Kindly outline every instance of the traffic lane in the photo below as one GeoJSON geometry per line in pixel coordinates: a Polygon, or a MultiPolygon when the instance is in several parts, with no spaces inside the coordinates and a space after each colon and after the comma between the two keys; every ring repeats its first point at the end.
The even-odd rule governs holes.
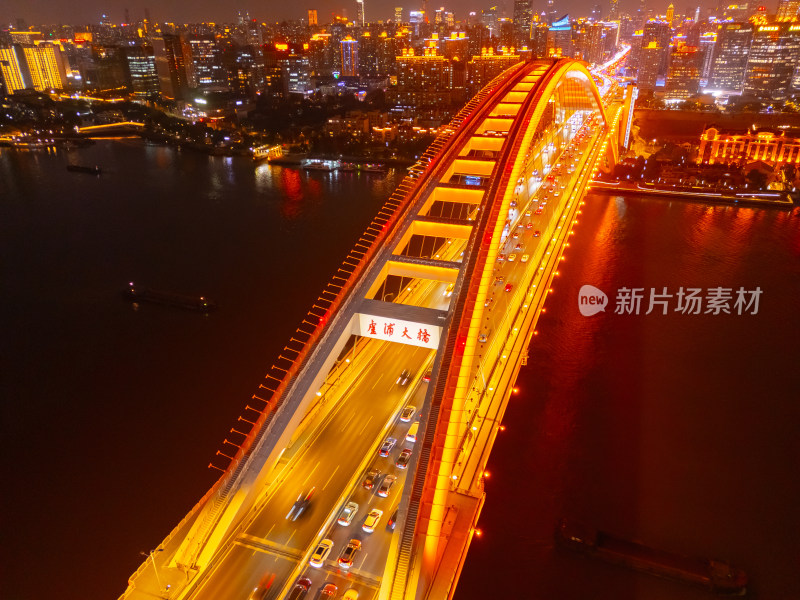
{"type": "MultiPolygon", "coordinates": [[[[360,401],[361,409],[383,407],[383,421],[373,420],[372,431],[360,436],[351,436],[358,442],[345,445],[346,451],[330,452],[331,444],[341,442],[337,426],[341,426],[341,418],[338,412],[314,441],[306,455],[301,458],[287,481],[275,491],[262,508],[254,522],[247,529],[248,536],[262,544],[272,544],[301,556],[315,540],[315,536],[353,472],[354,465],[359,463],[364,454],[389,416],[399,405],[399,399],[405,389],[394,383],[396,378],[381,377],[380,381],[386,383],[386,395],[391,400],[380,403],[370,402],[366,394],[356,394],[351,400],[360,401]],[[297,522],[284,519],[298,494],[307,492],[318,479],[318,473],[329,473],[320,483],[309,506],[297,522]],[[347,459],[352,465],[350,469],[337,468],[331,463],[347,459]]],[[[416,354],[428,354],[426,349],[398,345],[387,353],[392,355],[364,366],[380,370],[384,373],[395,365],[403,364],[405,369],[414,359],[416,354]]],[[[235,590],[246,597],[247,589],[239,580],[236,571],[216,570],[212,575],[214,589],[226,589],[229,593],[235,590]]],[[[291,569],[278,574],[273,585],[282,586],[290,573],[291,569]]],[[[361,427],[358,421],[352,421],[345,426],[352,428],[361,427]]],[[[197,598],[212,597],[204,594],[197,598]]]]}
{"type": "Polygon", "coordinates": [[[270,580],[272,573],[276,576],[265,596],[270,598],[269,593],[280,589],[279,581],[286,578],[295,564],[294,560],[278,554],[268,553],[255,547],[236,542],[216,567],[216,571],[226,576],[209,578],[197,593],[193,594],[192,598],[214,599],[225,598],[247,599],[263,579],[270,580]]]}
{"type": "Polygon", "coordinates": [[[377,455],[367,469],[377,468],[382,472],[382,476],[370,491],[362,486],[363,477],[359,479],[355,488],[345,502],[356,502],[359,508],[350,525],[340,525],[335,521],[323,537],[332,540],[334,545],[324,566],[320,569],[308,566],[302,576],[316,581],[320,576],[330,578],[331,573],[343,577],[352,583],[359,583],[368,587],[369,582],[363,579],[365,575],[372,580],[379,580],[383,574],[393,531],[388,525],[388,521],[399,505],[408,470],[396,467],[395,462],[404,448],[414,449],[415,444],[405,440],[405,436],[412,423],[419,418],[419,411],[427,391],[427,384],[422,383],[408,403],[418,408],[409,422],[402,422],[397,418],[395,425],[386,437],[396,437],[398,441],[388,458],[377,455]],[[363,544],[352,569],[341,569],[337,562],[339,556],[351,539],[358,539],[363,544]],[[365,532],[362,527],[369,512],[376,507],[383,512],[379,522],[373,532],[365,532]],[[395,475],[397,479],[386,498],[376,495],[384,475],[395,475]]]}

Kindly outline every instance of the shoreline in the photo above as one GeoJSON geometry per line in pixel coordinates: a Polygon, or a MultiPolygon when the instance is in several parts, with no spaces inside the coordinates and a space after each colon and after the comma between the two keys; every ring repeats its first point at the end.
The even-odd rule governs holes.
{"type": "Polygon", "coordinates": [[[719,193],[696,191],[667,190],[641,186],[640,184],[627,184],[616,182],[593,181],[588,190],[597,193],[630,195],[631,194],[689,202],[723,204],[734,206],[764,206],[778,208],[791,209],[795,207],[795,203],[789,198],[788,193],[779,193],[777,197],[763,198],[752,195],[726,195],[719,193]]]}

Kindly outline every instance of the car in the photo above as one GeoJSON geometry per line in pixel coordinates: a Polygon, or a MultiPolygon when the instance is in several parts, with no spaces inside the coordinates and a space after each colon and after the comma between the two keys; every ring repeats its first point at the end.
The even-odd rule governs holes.
{"type": "Polygon", "coordinates": [[[346,526],[350,525],[355,515],[358,511],[359,505],[356,503],[351,501],[346,504],[342,509],[336,522],[340,525],[346,526]]]}
{"type": "Polygon", "coordinates": [[[268,573],[263,576],[258,585],[256,586],[248,597],[248,600],[264,600],[276,577],[276,573],[268,573]]]}
{"type": "Polygon", "coordinates": [[[395,510],[390,517],[387,523],[387,527],[394,531],[397,520],[398,510],[399,509],[395,509],[395,510]]]}
{"type": "Polygon", "coordinates": [[[352,588],[350,588],[350,589],[346,591],[341,600],[357,600],[359,596],[358,591],[352,588]]]}
{"type": "Polygon", "coordinates": [[[380,520],[383,514],[383,511],[378,509],[372,509],[368,514],[362,526],[362,530],[368,533],[372,533],[376,527],[380,520]]]}
{"type": "Polygon", "coordinates": [[[517,202],[515,200],[511,200],[509,204],[512,208],[517,206],[517,202]]]}
{"type": "Polygon", "coordinates": [[[417,408],[413,405],[407,405],[401,413],[400,417],[400,421],[405,422],[409,422],[413,416],[417,408]]]}
{"type": "Polygon", "coordinates": [[[371,469],[367,473],[363,482],[362,481],[362,486],[367,489],[372,489],[380,475],[380,471],[376,469],[371,469]]]}
{"type": "Polygon", "coordinates": [[[411,376],[410,372],[404,368],[396,381],[396,384],[402,385],[406,385],[409,381],[411,376]]]}
{"type": "Polygon", "coordinates": [[[500,253],[497,258],[497,262],[501,262],[505,261],[506,257],[506,255],[502,253],[500,253]]]}
{"type": "Polygon", "coordinates": [[[539,230],[535,230],[533,234],[534,237],[539,237],[541,235],[539,230]]]}
{"type": "Polygon", "coordinates": [[[415,421],[410,427],[405,437],[406,441],[413,443],[417,441],[417,435],[419,427],[419,421],[415,421]]]}
{"type": "Polygon", "coordinates": [[[531,217],[532,213],[531,210],[527,210],[525,213],[526,218],[527,217],[531,217]]]}
{"type": "Polygon", "coordinates": [[[502,283],[504,280],[504,276],[502,275],[498,275],[500,276],[496,276],[494,282],[495,284],[502,283]]]}
{"type": "Polygon", "coordinates": [[[486,298],[484,305],[485,307],[489,307],[490,305],[493,301],[494,296],[493,295],[486,298]]]}
{"type": "Polygon", "coordinates": [[[339,566],[348,570],[353,565],[354,559],[358,551],[361,547],[361,542],[356,539],[351,539],[347,546],[343,549],[338,561],[339,566]]]}
{"type": "Polygon", "coordinates": [[[315,491],[315,487],[312,487],[310,491],[306,494],[301,493],[290,509],[285,518],[294,521],[302,515],[308,507],[310,505],[311,499],[315,491]]]}
{"type": "Polygon", "coordinates": [[[510,283],[506,285],[504,290],[505,292],[509,292],[513,289],[513,285],[510,283]]]}
{"type": "Polygon", "coordinates": [[[412,454],[412,450],[408,448],[404,448],[401,452],[396,462],[396,466],[401,469],[407,469],[409,461],[412,454]]]}
{"type": "Polygon", "coordinates": [[[302,578],[296,582],[294,587],[286,598],[286,600],[302,600],[306,595],[312,584],[311,580],[307,578],[302,578]]]}
{"type": "Polygon", "coordinates": [[[331,583],[327,583],[323,588],[319,594],[318,600],[322,600],[323,598],[327,598],[331,599],[334,598],[338,590],[338,588],[335,584],[331,583]]]}
{"type": "Polygon", "coordinates": [[[453,292],[454,287],[454,283],[450,283],[446,288],[443,294],[445,297],[451,297],[453,292]]]}
{"type": "Polygon", "coordinates": [[[543,212],[543,208],[544,207],[540,206],[536,209],[535,214],[537,214],[537,215],[542,213],[543,212]]]}
{"type": "Polygon", "coordinates": [[[486,334],[482,333],[478,336],[478,342],[481,343],[486,343],[488,339],[486,334]]]}
{"type": "Polygon", "coordinates": [[[309,560],[309,563],[312,567],[319,568],[323,566],[325,560],[330,553],[333,547],[333,541],[329,539],[323,539],[318,545],[314,552],[309,560]]]}
{"type": "Polygon", "coordinates": [[[515,246],[515,250],[519,251],[522,250],[522,245],[523,244],[519,243],[515,246]]]}
{"type": "Polygon", "coordinates": [[[534,225],[530,222],[527,222],[525,226],[526,229],[531,229],[533,226],[534,225]]]}
{"type": "Polygon", "coordinates": [[[513,253],[508,256],[508,262],[513,262],[516,260],[517,256],[517,254],[513,253]]]}
{"type": "Polygon", "coordinates": [[[393,485],[397,478],[396,476],[392,475],[387,475],[383,480],[377,493],[380,497],[388,497],[388,496],[393,485]]]}
{"type": "Polygon", "coordinates": [[[519,232],[515,231],[512,237],[514,238],[512,239],[518,239],[519,237],[519,232]]]}
{"type": "Polygon", "coordinates": [[[529,260],[529,255],[527,254],[523,254],[520,260],[520,262],[525,263],[529,260]]]}
{"type": "Polygon", "coordinates": [[[390,437],[385,440],[382,445],[380,449],[379,453],[381,457],[388,457],[391,451],[395,445],[397,440],[390,437]]]}
{"type": "Polygon", "coordinates": [[[430,382],[431,378],[431,372],[430,370],[426,372],[423,377],[423,382],[427,383],[430,382]]]}

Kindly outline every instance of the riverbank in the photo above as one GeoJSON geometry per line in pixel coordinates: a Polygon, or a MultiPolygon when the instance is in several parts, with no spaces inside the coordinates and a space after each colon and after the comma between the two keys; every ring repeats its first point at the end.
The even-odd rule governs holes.
{"type": "Polygon", "coordinates": [[[690,190],[668,189],[659,189],[652,186],[635,183],[594,181],[591,185],[591,191],[606,194],[631,194],[675,200],[693,202],[770,207],[776,207],[788,209],[794,208],[795,204],[786,192],[776,192],[727,194],[706,191],[700,188],[690,190]]]}

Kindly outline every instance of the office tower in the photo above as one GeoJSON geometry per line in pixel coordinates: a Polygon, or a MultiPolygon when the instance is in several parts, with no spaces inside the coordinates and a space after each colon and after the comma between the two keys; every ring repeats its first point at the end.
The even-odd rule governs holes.
{"type": "Polygon", "coordinates": [[[466,32],[452,32],[449,38],[443,39],[443,54],[446,59],[452,62],[457,62],[466,63],[469,59],[469,40],[466,36],[466,32]]]}
{"type": "Polygon", "coordinates": [[[489,29],[491,35],[496,37],[499,33],[497,23],[497,18],[498,6],[494,6],[484,10],[483,9],[481,19],[484,26],[489,29]]]}
{"type": "Polygon", "coordinates": [[[95,72],[95,76],[93,88],[99,91],[109,92],[114,91],[119,92],[130,87],[130,81],[128,76],[127,61],[122,46],[94,44],[92,50],[95,72]]]}
{"type": "Polygon", "coordinates": [[[514,0],[514,9],[513,20],[515,36],[514,37],[515,47],[521,47],[529,43],[531,32],[532,0],[514,0]]]}
{"type": "Polygon", "coordinates": [[[700,76],[700,54],[697,47],[684,44],[677,44],[670,53],[669,67],[665,85],[665,99],[688,99],[697,94],[699,90],[700,76]]]}
{"type": "Polygon", "coordinates": [[[181,35],[165,34],[155,35],[152,40],[161,94],[168,99],[177,100],[186,99],[189,87],[189,72],[192,62],[191,51],[189,46],[181,35]]]}
{"type": "Polygon", "coordinates": [[[599,23],[595,23],[585,19],[579,19],[572,24],[572,29],[573,57],[592,63],[601,63],[603,54],[602,39],[603,26],[599,23]]]}
{"type": "Polygon", "coordinates": [[[403,22],[402,15],[403,11],[403,7],[395,7],[394,12],[394,22],[398,24],[403,22]]]}
{"type": "Polygon", "coordinates": [[[619,20],[620,15],[619,14],[618,0],[609,0],[609,12],[608,21],[614,21],[619,20]]]}
{"type": "Polygon", "coordinates": [[[0,46],[0,72],[4,85],[6,94],[13,94],[19,91],[32,88],[33,84],[21,44],[14,44],[10,46],[0,46]]]}
{"type": "Polygon", "coordinates": [[[662,77],[666,76],[669,56],[669,50],[672,33],[671,27],[664,21],[649,21],[645,26],[643,30],[642,43],[643,48],[648,47],[650,50],[649,55],[657,55],[658,59],[657,68],[657,77],[662,77]],[[656,43],[657,53],[650,44],[656,43]]]}
{"type": "Polygon", "coordinates": [[[673,23],[674,19],[674,8],[673,4],[670,4],[667,9],[666,16],[667,23],[670,28],[671,28],[675,25],[673,23]]]}
{"type": "Polygon", "coordinates": [[[598,22],[602,20],[602,8],[600,4],[595,4],[592,9],[591,14],[591,21],[598,22]]]}
{"type": "Polygon", "coordinates": [[[554,56],[569,57],[573,56],[572,31],[569,15],[565,15],[560,19],[554,21],[549,28],[547,47],[549,56],[554,56]]]}
{"type": "Polygon", "coordinates": [[[543,58],[547,56],[547,48],[548,32],[549,28],[547,24],[544,20],[539,20],[539,16],[535,16],[535,20],[531,30],[531,39],[529,47],[530,47],[533,57],[538,58],[543,58]]]}
{"type": "Polygon", "coordinates": [[[743,87],[745,74],[753,33],[753,26],[749,23],[723,23],[718,26],[713,60],[707,88],[715,90],[723,90],[733,92],[740,92],[743,87]]]}
{"type": "Polygon", "coordinates": [[[781,21],[795,19],[798,15],[798,9],[800,9],[800,0],[779,0],[776,18],[781,21]]]}
{"type": "Polygon", "coordinates": [[[647,90],[651,91],[655,90],[659,72],[659,67],[663,50],[656,41],[652,41],[642,45],[638,69],[637,85],[642,90],[647,90]]]}
{"type": "Polygon", "coordinates": [[[554,4],[554,0],[547,0],[547,24],[552,25],[557,19],[557,10],[554,4]]]}
{"type": "Polygon", "coordinates": [[[41,43],[37,45],[22,45],[23,50],[34,89],[38,91],[61,90],[66,87],[66,72],[61,50],[56,44],[46,43],[41,43]]]}
{"type": "Polygon", "coordinates": [[[356,26],[364,27],[366,23],[365,16],[365,11],[364,0],[356,0],[356,26]]]}
{"type": "Polygon", "coordinates": [[[789,95],[793,73],[800,58],[800,25],[792,22],[779,22],[772,25],[762,25],[756,26],[749,52],[744,84],[743,95],[769,100],[783,100],[789,95]]]}
{"type": "Polygon", "coordinates": [[[11,38],[11,44],[27,44],[31,45],[43,40],[42,32],[24,31],[10,31],[9,34],[11,38]]]}
{"type": "Polygon", "coordinates": [[[348,36],[340,42],[341,54],[341,62],[342,66],[341,73],[344,76],[354,77],[358,76],[358,67],[359,63],[358,58],[358,41],[348,36]]]}
{"type": "Polygon", "coordinates": [[[496,55],[490,47],[479,55],[473,57],[468,64],[468,73],[469,89],[470,93],[476,93],[485,85],[505,70],[522,60],[520,55],[508,52],[497,54],[496,55]]]}
{"type": "Polygon", "coordinates": [[[716,43],[716,32],[705,32],[700,36],[699,43],[699,49],[701,65],[700,72],[701,81],[707,86],[712,69],[716,43]]]}
{"type": "Polygon", "coordinates": [[[191,53],[192,64],[190,69],[186,69],[189,77],[189,88],[197,88],[222,90],[227,87],[227,77],[222,64],[222,51],[217,40],[213,34],[192,36],[188,41],[191,53]]]}
{"type": "Polygon", "coordinates": [[[603,61],[604,61],[610,58],[616,53],[620,40],[620,24],[618,21],[602,22],[602,51],[603,61]]]}
{"type": "Polygon", "coordinates": [[[310,27],[314,27],[318,25],[318,18],[316,9],[308,9],[307,13],[308,15],[308,24],[310,27]]]}
{"type": "Polygon", "coordinates": [[[144,98],[153,96],[159,92],[159,83],[153,50],[151,46],[134,46],[125,49],[125,53],[130,84],[135,97],[144,98]]]}

